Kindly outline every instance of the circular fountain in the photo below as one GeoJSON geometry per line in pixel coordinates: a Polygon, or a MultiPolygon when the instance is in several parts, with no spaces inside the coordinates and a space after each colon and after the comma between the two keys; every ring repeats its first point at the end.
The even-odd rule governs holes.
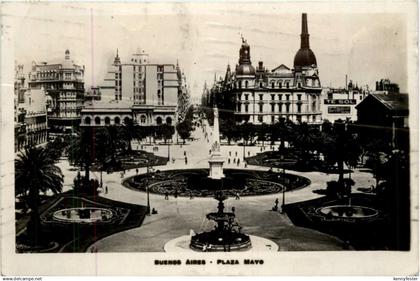
{"type": "Polygon", "coordinates": [[[53,219],[57,221],[71,223],[103,223],[110,222],[114,216],[113,211],[109,209],[93,207],[79,207],[77,208],[70,208],[58,210],[53,213],[53,219]]]}
{"type": "Polygon", "coordinates": [[[231,212],[224,212],[224,205],[223,201],[227,198],[222,191],[216,193],[215,199],[219,200],[218,207],[218,211],[206,214],[207,219],[217,222],[214,230],[206,232],[199,233],[191,237],[190,246],[191,249],[199,251],[237,251],[251,249],[251,241],[249,236],[241,232],[241,228],[235,220],[235,214],[231,212]]]}
{"type": "Polygon", "coordinates": [[[364,219],[374,217],[378,215],[378,211],[372,208],[364,206],[350,205],[335,205],[331,206],[327,206],[317,209],[318,213],[331,218],[340,218],[344,219],[348,218],[355,219],[364,219]]]}

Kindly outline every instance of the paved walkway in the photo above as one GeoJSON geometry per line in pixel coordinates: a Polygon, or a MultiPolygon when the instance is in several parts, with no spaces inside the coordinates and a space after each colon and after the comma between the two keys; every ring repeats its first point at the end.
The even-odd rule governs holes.
{"type": "MultiPolygon", "coordinates": [[[[141,227],[122,232],[102,239],[93,245],[99,252],[149,252],[162,251],[166,242],[179,236],[188,235],[191,229],[198,232],[210,229],[214,226],[204,218],[207,213],[216,210],[217,202],[211,198],[196,198],[192,199],[180,197],[176,198],[171,197],[166,201],[162,195],[150,194],[151,207],[157,210],[158,214],[146,217],[141,227]]],[[[238,221],[243,227],[243,231],[251,235],[256,235],[273,240],[279,245],[279,250],[341,250],[344,244],[334,237],[309,229],[300,228],[293,225],[286,215],[271,211],[277,197],[281,203],[281,194],[271,194],[270,195],[243,197],[239,201],[229,197],[225,202],[225,207],[229,211],[234,205],[238,221]]],[[[208,168],[209,150],[211,146],[211,129],[207,123],[205,133],[200,127],[191,134],[195,140],[184,145],[170,145],[170,157],[175,159],[174,163],[170,162],[165,166],[154,167],[155,169],[166,170],[185,168],[208,168]],[[188,159],[188,164],[185,164],[184,151],[188,159]],[[204,137],[206,132],[210,141],[204,137]]],[[[136,204],[146,205],[146,193],[125,188],[121,183],[123,179],[119,173],[103,174],[103,185],[108,187],[108,193],[100,195],[113,200],[136,204]]],[[[285,171],[288,173],[297,174],[311,179],[311,185],[303,189],[286,192],[286,204],[303,201],[319,197],[313,190],[320,189],[325,189],[327,181],[336,180],[338,175],[330,175],[319,172],[299,172],[285,171]]],[[[244,168],[243,155],[243,146],[221,146],[222,155],[227,159],[231,151],[231,158],[235,157],[240,159],[241,163],[239,167],[232,160],[229,166],[226,161],[224,167],[229,168],[244,168]]],[[[352,176],[356,183],[354,187],[354,193],[357,187],[367,187],[375,182],[370,173],[356,171],[352,176]]],[[[59,164],[65,174],[64,190],[71,188],[73,178],[77,175],[77,170],[70,171],[67,161],[63,161],[59,164]]],[[[168,145],[158,145],[159,149],[156,155],[168,157],[168,145]]],[[[246,147],[246,155],[254,155],[260,152],[261,147],[246,147]]],[[[248,165],[247,169],[260,170],[268,170],[268,168],[248,165]]],[[[126,172],[124,178],[135,175],[135,168],[126,172]]],[[[154,146],[146,146],[146,150],[152,152],[154,146]]],[[[140,168],[138,173],[145,173],[147,168],[140,168]]],[[[99,177],[99,172],[92,172],[92,177],[99,177]]]]}

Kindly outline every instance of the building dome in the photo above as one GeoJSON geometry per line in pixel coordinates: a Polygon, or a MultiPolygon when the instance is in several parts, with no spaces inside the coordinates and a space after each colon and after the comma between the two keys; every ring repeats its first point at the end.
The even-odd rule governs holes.
{"type": "Polygon", "coordinates": [[[315,55],[311,49],[307,48],[303,48],[299,49],[295,56],[294,61],[294,68],[297,68],[306,66],[317,65],[317,63],[315,55]]]}
{"type": "Polygon", "coordinates": [[[250,64],[240,64],[242,65],[238,65],[236,69],[236,75],[255,75],[255,68],[250,64]]]}
{"type": "Polygon", "coordinates": [[[315,54],[313,52],[310,48],[308,28],[307,20],[307,16],[305,12],[303,15],[302,13],[302,31],[300,36],[301,38],[301,46],[297,53],[296,54],[294,60],[294,68],[296,69],[300,69],[303,67],[308,66],[317,65],[315,54]]]}
{"type": "Polygon", "coordinates": [[[236,75],[255,75],[255,68],[252,66],[250,52],[250,47],[246,40],[242,37],[242,44],[239,53],[239,59],[238,63],[239,63],[236,67],[236,75]]]}

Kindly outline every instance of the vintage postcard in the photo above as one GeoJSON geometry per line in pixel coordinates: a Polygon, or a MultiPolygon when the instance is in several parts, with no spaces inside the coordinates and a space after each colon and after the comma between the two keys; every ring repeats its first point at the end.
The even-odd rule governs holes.
{"type": "Polygon", "coordinates": [[[383,1],[369,2],[354,1],[182,2],[8,2],[1,2],[1,131],[0,138],[1,154],[1,269],[3,275],[402,275],[418,275],[418,5],[416,1],[383,1]]]}

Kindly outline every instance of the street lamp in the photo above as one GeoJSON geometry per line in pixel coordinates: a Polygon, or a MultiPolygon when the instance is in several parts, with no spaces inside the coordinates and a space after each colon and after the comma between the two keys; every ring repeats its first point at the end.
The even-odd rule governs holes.
{"type": "Polygon", "coordinates": [[[285,193],[286,189],[285,182],[285,169],[283,166],[283,185],[282,194],[282,198],[281,213],[284,214],[285,200],[285,193]]]}

